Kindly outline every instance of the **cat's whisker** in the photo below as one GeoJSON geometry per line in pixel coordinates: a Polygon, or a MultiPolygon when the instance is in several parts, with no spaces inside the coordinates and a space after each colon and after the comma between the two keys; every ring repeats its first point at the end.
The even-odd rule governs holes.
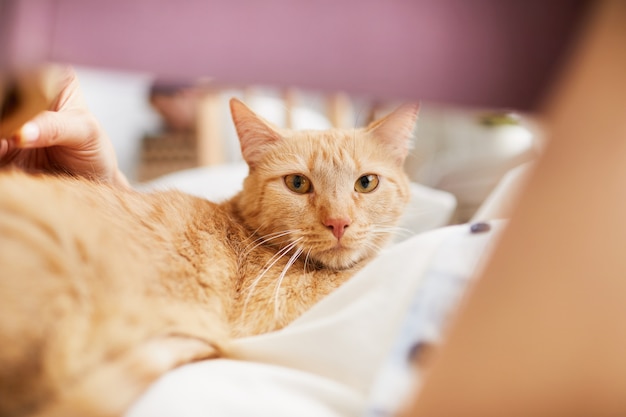
{"type": "Polygon", "coordinates": [[[248,287],[243,290],[247,292],[247,295],[243,305],[242,312],[242,319],[244,319],[247,307],[256,287],[266,274],[282,257],[293,249],[302,238],[300,238],[281,249],[275,254],[271,257],[269,261],[264,265],[263,270],[253,281],[248,287]]]}
{"type": "Polygon", "coordinates": [[[371,241],[366,241],[361,244],[365,247],[365,248],[371,251],[376,253],[380,252],[383,248],[384,247],[371,241]]]}
{"type": "Polygon", "coordinates": [[[308,273],[307,268],[308,263],[311,251],[312,251],[312,248],[309,248],[309,250],[307,252],[304,263],[304,273],[306,274],[308,273]]]}
{"type": "Polygon", "coordinates": [[[274,317],[278,319],[279,309],[279,296],[280,288],[282,284],[284,278],[287,272],[303,252],[304,249],[298,248],[294,254],[290,258],[286,265],[283,269],[277,281],[276,287],[274,293],[274,317]]]}
{"type": "MultiPolygon", "coordinates": [[[[262,225],[258,227],[241,243],[249,241],[251,239],[256,236],[258,232],[263,227],[262,225]]],[[[257,242],[258,238],[254,240],[255,242],[256,240],[257,242]]]]}
{"type": "Polygon", "coordinates": [[[244,248],[240,257],[240,260],[243,260],[250,253],[255,249],[260,246],[265,244],[271,241],[282,237],[287,236],[300,231],[297,229],[293,230],[290,230],[278,232],[271,233],[257,238],[244,248]]]}
{"type": "Polygon", "coordinates": [[[276,253],[267,261],[263,267],[263,271],[248,287],[243,290],[248,291],[255,287],[256,285],[269,269],[271,269],[276,262],[283,256],[291,250],[295,246],[297,242],[293,242],[288,245],[282,248],[276,253]]]}
{"type": "Polygon", "coordinates": [[[290,234],[287,230],[286,232],[278,232],[258,237],[247,245],[242,252],[242,258],[245,258],[248,254],[259,246],[263,245],[263,244],[272,240],[290,234]]]}
{"type": "MultiPolygon", "coordinates": [[[[278,232],[275,232],[264,235],[259,236],[248,245],[245,249],[257,242],[262,241],[264,241],[264,239],[272,238],[281,236],[289,233],[289,231],[282,231],[278,232]]],[[[256,233],[262,228],[260,227],[252,233],[248,239],[253,238],[251,237],[256,236],[256,233]]]]}

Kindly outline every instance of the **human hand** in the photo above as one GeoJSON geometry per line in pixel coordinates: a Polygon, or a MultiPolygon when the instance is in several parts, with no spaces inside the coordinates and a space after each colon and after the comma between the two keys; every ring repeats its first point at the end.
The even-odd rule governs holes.
{"type": "Polygon", "coordinates": [[[53,98],[47,111],[41,113],[25,124],[11,138],[0,138],[0,167],[11,165],[32,172],[67,173],[113,184],[124,187],[129,186],[125,176],[119,171],[114,150],[108,137],[87,107],[81,91],[77,76],[70,66],[59,71],[60,77],[59,93],[53,98]]]}

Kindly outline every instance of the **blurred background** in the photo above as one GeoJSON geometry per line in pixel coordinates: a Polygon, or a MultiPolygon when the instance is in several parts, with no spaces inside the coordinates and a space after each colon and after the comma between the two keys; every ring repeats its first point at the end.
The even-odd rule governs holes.
{"type": "Polygon", "coordinates": [[[528,1],[462,0],[333,1],[299,2],[284,1],[146,0],[96,2],[89,0],[0,0],[0,67],[11,73],[49,61],[75,64],[88,105],[113,140],[122,171],[136,184],[155,181],[177,171],[241,163],[239,148],[228,110],[228,98],[238,96],[260,114],[281,127],[321,129],[332,127],[360,127],[405,101],[420,101],[421,111],[407,171],[416,183],[451,194],[457,201],[451,222],[468,221],[503,176],[513,168],[533,159],[539,153],[544,134],[533,116],[566,55],[589,2],[581,0],[528,1]]]}

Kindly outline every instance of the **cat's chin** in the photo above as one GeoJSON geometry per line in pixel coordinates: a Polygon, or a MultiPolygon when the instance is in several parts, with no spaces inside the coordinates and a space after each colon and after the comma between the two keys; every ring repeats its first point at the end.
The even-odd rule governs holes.
{"type": "Polygon", "coordinates": [[[339,246],[326,250],[315,254],[314,258],[317,264],[323,268],[338,271],[351,269],[357,266],[366,260],[371,258],[374,254],[368,254],[361,251],[339,246]]]}

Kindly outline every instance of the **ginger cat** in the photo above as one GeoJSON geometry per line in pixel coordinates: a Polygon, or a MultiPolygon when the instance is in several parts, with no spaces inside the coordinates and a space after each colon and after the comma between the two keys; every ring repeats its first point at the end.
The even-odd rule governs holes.
{"type": "Polygon", "coordinates": [[[83,179],[46,175],[29,175],[11,169],[0,173],[0,407],[0,416],[118,416],[160,375],[178,365],[195,360],[228,355],[229,339],[281,329],[349,278],[374,256],[391,234],[409,198],[409,185],[403,167],[417,115],[417,106],[407,105],[362,129],[293,132],[274,127],[234,98],[230,109],[249,171],[241,193],[220,205],[175,191],[148,193],[118,189],[83,179]]]}

